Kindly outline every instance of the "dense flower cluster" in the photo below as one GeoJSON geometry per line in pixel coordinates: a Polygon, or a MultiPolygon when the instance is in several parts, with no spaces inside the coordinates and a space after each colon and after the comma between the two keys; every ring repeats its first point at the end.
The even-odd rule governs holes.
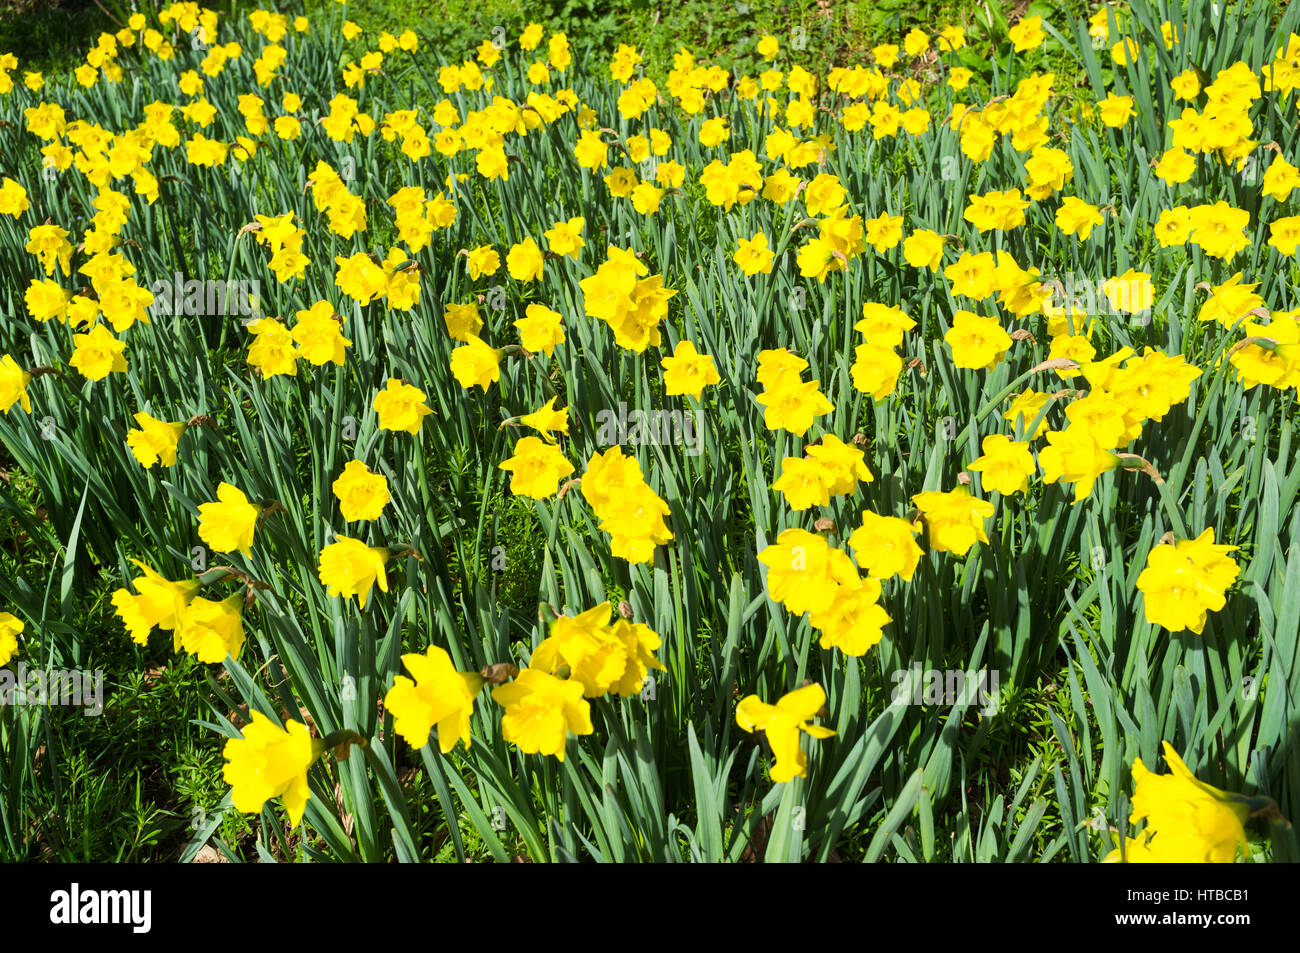
{"type": "MultiPolygon", "coordinates": [[[[1229,468],[1222,410],[1286,421],[1261,439],[1285,453],[1300,388],[1300,310],[1289,282],[1300,246],[1300,158],[1279,123],[1300,89],[1300,35],[1272,48],[1258,71],[1242,59],[1168,75],[1184,23],[1140,24],[1108,6],[1090,16],[1091,58],[1105,64],[1090,90],[1044,69],[1046,48],[1067,49],[1054,23],[1023,15],[990,42],[1011,70],[988,68],[956,24],[881,42],[861,62],[812,73],[773,36],[755,36],[753,75],[701,61],[684,47],[654,73],[640,49],[622,43],[608,59],[586,66],[565,34],[530,23],[517,36],[493,35],[458,62],[431,52],[410,29],[372,36],[344,8],[321,20],[260,10],[230,16],[178,1],[101,37],[62,86],[0,55],[0,134],[22,154],[0,174],[0,234],[20,333],[0,353],[0,436],[17,445],[46,423],[95,425],[95,466],[143,488],[138,571],[110,599],[130,641],[146,648],[155,629],[199,661],[299,694],[320,722],[361,724],[423,756],[497,759],[502,743],[563,762],[575,739],[608,731],[610,765],[643,749],[623,735],[655,671],[707,685],[720,701],[708,727],[763,733],[777,784],[810,778],[802,736],[822,740],[817,757],[849,758],[870,666],[936,649],[912,637],[915,616],[991,617],[1044,598],[1017,557],[1038,541],[1088,538],[1102,554],[1088,564],[1071,553],[1049,567],[1102,594],[1104,624],[1140,629],[1136,640],[1185,637],[1209,652],[1239,580],[1263,594],[1272,566],[1245,572],[1249,520],[1286,532],[1282,500],[1295,474],[1258,456],[1229,468]],[[500,608],[495,575],[515,536],[543,529],[524,617],[500,608]],[[179,308],[157,285],[167,261],[192,262],[223,296],[179,308]],[[1225,526],[1221,503],[1253,478],[1271,504],[1244,502],[1243,525],[1225,526]],[[608,418],[632,408],[642,420],[610,440],[608,418]],[[705,654],[745,656],[704,677],[705,654]],[[162,561],[189,551],[192,576],[162,561]],[[254,288],[205,275],[260,276],[254,288]]],[[[1133,819],[1147,828],[1107,859],[1231,861],[1247,842],[1241,798],[1200,783],[1167,744],[1172,776],[1153,776],[1138,760],[1133,819]]],[[[315,724],[258,712],[224,748],[233,803],[243,813],[279,798],[296,826],[305,814],[313,764],[327,750],[315,724]]],[[[1003,620],[987,645],[1021,664],[1032,632],[1003,620]]],[[[1083,614],[1079,592],[1050,595],[1063,646],[1083,614]]],[[[33,637],[18,616],[0,612],[0,665],[33,637]]]]}

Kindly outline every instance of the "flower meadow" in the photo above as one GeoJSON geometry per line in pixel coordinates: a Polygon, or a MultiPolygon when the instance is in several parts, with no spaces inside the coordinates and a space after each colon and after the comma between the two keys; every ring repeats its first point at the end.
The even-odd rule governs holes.
{"type": "MultiPolygon", "coordinates": [[[[1074,20],[1034,15],[913,29],[826,73],[808,70],[798,39],[755,33],[756,72],[726,71],[690,49],[653,64],[631,45],[595,57],[541,24],[496,29],[474,50],[429,49],[413,24],[362,32],[345,7],[219,14],[188,2],[133,14],[67,77],[46,77],[0,55],[0,449],[37,489],[41,512],[0,483],[5,516],[48,553],[49,576],[0,575],[0,665],[78,668],[101,642],[131,643],[140,668],[194,661],[206,710],[200,729],[221,738],[221,803],[200,805],[183,856],[239,853],[223,834],[236,814],[254,825],[253,859],[573,861],[1292,861],[1300,854],[1290,821],[1300,805],[1300,468],[1295,445],[1300,374],[1300,6],[1133,3],[1074,20]],[[112,625],[79,632],[71,608],[95,572],[108,576],[112,625]]],[[[50,707],[14,702],[0,705],[0,774],[9,793],[45,782],[34,752],[59,745],[50,707]]],[[[31,819],[7,807],[2,832],[14,854],[31,819]]]]}

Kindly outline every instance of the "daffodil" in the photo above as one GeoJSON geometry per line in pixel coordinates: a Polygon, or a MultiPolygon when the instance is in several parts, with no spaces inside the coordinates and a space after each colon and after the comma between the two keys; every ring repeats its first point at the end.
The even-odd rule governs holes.
{"type": "Polygon", "coordinates": [[[242,737],[228,740],[223,750],[226,763],[223,769],[223,778],[231,787],[232,804],[242,813],[259,813],[268,800],[281,796],[294,828],[300,823],[311,795],[307,777],[308,768],[324,750],[323,742],[312,738],[304,723],[291,720],[282,729],[259,711],[253,710],[250,722],[243,730],[242,737]]]}
{"type": "Polygon", "coordinates": [[[1228,554],[1238,547],[1214,543],[1214,529],[1208,529],[1195,539],[1157,545],[1149,552],[1146,566],[1137,579],[1137,588],[1144,594],[1144,609],[1146,620],[1174,632],[1186,629],[1198,635],[1203,631],[1208,612],[1221,610],[1226,603],[1225,591],[1237,578],[1239,566],[1228,554]]]}
{"type": "Polygon", "coordinates": [[[32,374],[18,365],[12,355],[6,354],[0,357],[0,409],[7,415],[16,403],[25,411],[30,413],[32,404],[26,389],[32,379],[32,374]]]}
{"type": "Polygon", "coordinates": [[[242,618],[244,596],[238,592],[219,602],[199,597],[192,598],[180,614],[174,633],[175,641],[188,653],[196,656],[201,662],[215,664],[223,662],[227,656],[238,659],[245,640],[242,618]]]}
{"type": "Polygon", "coordinates": [[[880,515],[865,509],[861,515],[862,522],[849,537],[848,542],[858,566],[872,577],[883,581],[897,576],[906,581],[911,581],[923,552],[913,538],[921,532],[916,525],[901,518],[880,515]]]}
{"type": "Polygon", "coordinates": [[[988,490],[994,490],[1004,495],[1028,491],[1028,477],[1036,471],[1037,465],[1031,453],[1027,442],[1014,441],[1002,434],[993,434],[984,438],[982,445],[983,455],[969,465],[970,470],[981,473],[984,487],[988,490]]]}
{"type": "Polygon", "coordinates": [[[103,379],[111,373],[127,373],[128,367],[124,355],[126,345],[124,341],[114,338],[105,326],[101,324],[91,329],[90,333],[73,335],[75,350],[68,362],[70,366],[78,370],[89,380],[96,381],[103,379]]]}
{"type": "Polygon", "coordinates": [[[187,422],[168,422],[157,419],[141,411],[133,416],[139,429],[128,430],[126,441],[135,459],[146,469],[157,463],[164,467],[170,467],[176,464],[178,443],[188,426],[187,422]]]}
{"type": "Polygon", "coordinates": [[[516,446],[514,455],[497,466],[512,473],[511,493],[537,499],[547,499],[555,494],[560,480],[574,472],[574,468],[555,444],[546,442],[537,437],[529,436],[521,439],[516,446]]]}
{"type": "Polygon", "coordinates": [[[390,500],[386,476],[372,472],[362,461],[353,460],[348,462],[339,476],[332,485],[332,491],[339,502],[342,515],[348,522],[377,520],[390,500]]]}
{"type": "Polygon", "coordinates": [[[136,594],[124,587],[113,592],[111,599],[116,615],[123,621],[132,640],[139,645],[146,645],[150,633],[155,626],[167,632],[176,630],[183,619],[186,608],[198,594],[200,586],[197,580],[187,579],[173,582],[168,580],[141,561],[132,560],[142,573],[132,581],[136,594]]]}
{"type": "Polygon", "coordinates": [[[519,673],[517,679],[493,689],[492,698],[506,709],[501,720],[503,738],[517,745],[524,753],[550,755],[563,762],[567,738],[570,733],[580,736],[593,733],[589,704],[583,696],[583,687],[580,682],[559,678],[538,669],[530,668],[519,673]]]}
{"type": "Polygon", "coordinates": [[[475,699],[486,680],[477,673],[463,673],[456,670],[447,651],[437,646],[429,646],[424,654],[404,654],[401,661],[414,679],[398,674],[384,700],[384,708],[394,715],[394,730],[413,748],[423,748],[428,742],[431,729],[437,726],[439,747],[443,754],[449,753],[460,740],[469,748],[472,744],[470,722],[475,699]]]}
{"type": "Polygon", "coordinates": [[[704,388],[719,383],[721,379],[711,355],[699,353],[692,341],[680,340],[672,355],[662,360],[665,388],[668,395],[689,395],[700,401],[704,388]]]}
{"type": "Polygon", "coordinates": [[[424,416],[434,412],[425,402],[425,393],[417,388],[400,380],[389,378],[385,390],[376,393],[372,406],[379,416],[379,428],[386,430],[405,432],[413,435],[418,433],[424,416]]]}
{"type": "Polygon", "coordinates": [[[0,612],[0,666],[6,665],[17,651],[18,647],[17,636],[25,630],[25,623],[9,612],[0,612]]]}
{"type": "Polygon", "coordinates": [[[242,491],[230,484],[223,482],[218,485],[217,502],[202,503],[198,508],[199,518],[199,538],[218,552],[240,552],[246,556],[250,556],[256,526],[264,508],[259,505],[251,503],[242,491]]]}
{"type": "Polygon", "coordinates": [[[745,732],[764,731],[775,758],[771,771],[771,777],[774,782],[787,782],[806,775],[807,759],[801,745],[801,734],[805,733],[816,739],[833,738],[835,731],[812,722],[825,705],[826,697],[821,685],[811,684],[786,694],[775,705],[765,703],[756,695],[749,695],[738,704],[736,714],[737,723],[745,732]]]}
{"type": "Polygon", "coordinates": [[[1104,862],[1155,863],[1233,863],[1239,851],[1248,852],[1250,844],[1243,824],[1251,814],[1248,800],[1242,796],[1223,791],[1197,779],[1168,742],[1163,742],[1163,751],[1171,770],[1170,774],[1158,775],[1148,770],[1139,758],[1135,760],[1132,773],[1135,786],[1131,824],[1146,820],[1146,828],[1135,838],[1129,839],[1123,852],[1117,847],[1104,858],[1104,862]]]}
{"type": "Polygon", "coordinates": [[[959,485],[949,492],[931,491],[915,495],[913,499],[925,522],[930,549],[937,552],[951,552],[957,555],[965,555],[977,542],[988,543],[983,523],[994,514],[994,504],[972,496],[966,486],[959,485]]]}
{"type": "Polygon", "coordinates": [[[358,539],[339,535],[334,543],[328,545],[321,551],[318,568],[318,578],[327,588],[328,596],[358,597],[360,608],[364,609],[373,588],[377,583],[382,592],[388,592],[386,565],[392,553],[385,547],[371,547],[358,539]]]}
{"type": "Polygon", "coordinates": [[[501,356],[501,350],[492,348],[476,335],[467,335],[468,342],[452,350],[450,358],[450,369],[457,382],[466,390],[478,385],[485,393],[490,384],[500,379],[499,363],[501,356]]]}

